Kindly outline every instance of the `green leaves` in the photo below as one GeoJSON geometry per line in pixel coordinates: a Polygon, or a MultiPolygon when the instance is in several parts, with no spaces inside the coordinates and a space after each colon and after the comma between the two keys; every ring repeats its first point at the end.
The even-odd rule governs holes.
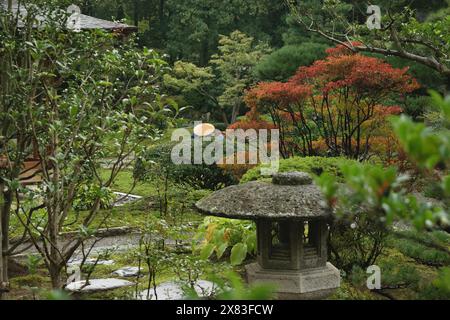
{"type": "Polygon", "coordinates": [[[274,294],[276,287],[272,285],[264,284],[255,284],[248,287],[245,285],[240,275],[234,272],[230,271],[225,274],[225,279],[220,279],[217,275],[211,274],[211,280],[219,287],[217,299],[220,300],[268,300],[274,298],[274,294]]]}
{"type": "Polygon", "coordinates": [[[232,265],[240,265],[245,259],[247,255],[247,245],[243,243],[239,243],[232,247],[230,259],[232,265]]]}
{"type": "Polygon", "coordinates": [[[200,253],[200,258],[203,259],[207,259],[211,256],[215,249],[215,245],[213,243],[209,243],[205,245],[204,245],[200,253]]]}
{"type": "Polygon", "coordinates": [[[232,248],[229,252],[230,256],[230,261],[232,265],[239,265],[246,259],[248,255],[254,255],[256,252],[256,238],[255,225],[251,222],[221,218],[207,217],[202,225],[200,225],[195,238],[205,240],[199,248],[201,259],[208,259],[215,252],[217,259],[221,259],[227,251],[227,249],[232,248]]]}
{"type": "Polygon", "coordinates": [[[430,129],[425,127],[425,125],[421,123],[414,123],[409,117],[402,115],[403,116],[390,119],[397,136],[405,150],[416,163],[420,166],[431,169],[435,167],[442,159],[444,150],[441,149],[443,145],[442,137],[436,134],[430,129]]]}
{"type": "MultiPolygon", "coordinates": [[[[438,163],[448,163],[450,156],[450,130],[444,128],[438,132],[432,130],[421,123],[416,123],[406,116],[402,116],[391,119],[394,130],[403,147],[410,157],[422,168],[433,169],[438,163]]],[[[436,92],[430,90],[430,94],[434,103],[439,109],[447,122],[450,122],[450,99],[444,99],[436,92]]]]}
{"type": "Polygon", "coordinates": [[[229,243],[227,242],[225,242],[216,247],[216,254],[218,259],[221,259],[226,250],[229,246],[229,243]]]}
{"type": "Polygon", "coordinates": [[[321,188],[323,194],[327,201],[329,207],[333,207],[335,203],[336,199],[336,195],[338,188],[337,182],[335,176],[328,173],[323,173],[322,175],[318,176],[315,177],[315,181],[317,185],[321,188]]]}

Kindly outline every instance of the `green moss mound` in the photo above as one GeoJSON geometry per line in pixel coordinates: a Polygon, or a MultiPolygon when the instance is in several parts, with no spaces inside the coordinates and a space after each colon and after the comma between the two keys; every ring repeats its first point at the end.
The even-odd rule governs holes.
{"type": "MultiPolygon", "coordinates": [[[[355,161],[340,157],[336,158],[314,157],[292,157],[292,158],[280,160],[279,167],[279,172],[301,171],[316,175],[320,175],[323,173],[328,173],[338,177],[342,177],[341,167],[346,164],[354,163],[355,161]]],[[[261,165],[249,170],[242,178],[241,183],[269,178],[261,175],[261,169],[264,165],[261,165]]]]}

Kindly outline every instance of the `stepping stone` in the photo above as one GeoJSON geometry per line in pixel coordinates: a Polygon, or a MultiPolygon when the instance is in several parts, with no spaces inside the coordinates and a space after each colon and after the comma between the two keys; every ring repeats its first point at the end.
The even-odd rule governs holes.
{"type": "MultiPolygon", "coordinates": [[[[156,287],[156,295],[152,287],[149,292],[145,290],[138,293],[137,299],[142,300],[183,300],[187,298],[184,293],[182,289],[182,284],[178,282],[173,281],[169,281],[161,284],[156,287]]],[[[218,287],[212,282],[204,280],[200,280],[195,284],[194,288],[199,297],[207,297],[213,295],[218,291],[218,287]]]]}
{"type": "Polygon", "coordinates": [[[118,207],[122,206],[126,204],[137,200],[142,199],[142,196],[134,195],[118,192],[115,192],[113,193],[117,196],[117,200],[114,202],[113,206],[118,207]]]}
{"type": "MultiPolygon", "coordinates": [[[[97,265],[114,265],[115,261],[113,260],[99,260],[97,263],[97,265]]],[[[76,259],[69,261],[67,265],[69,266],[80,265],[81,265],[82,261],[82,259],[76,259]]],[[[96,259],[93,259],[89,258],[88,260],[87,258],[84,264],[85,265],[94,265],[96,261],[96,259]]]]}
{"type": "MultiPolygon", "coordinates": [[[[122,277],[137,277],[139,272],[139,268],[137,267],[124,267],[113,272],[113,276],[114,275],[122,277]]],[[[142,274],[141,275],[142,277],[142,274]]]]}
{"type": "Polygon", "coordinates": [[[73,282],[67,285],[65,289],[70,292],[77,292],[88,293],[106,291],[135,285],[132,282],[124,280],[112,278],[108,278],[106,279],[95,279],[89,280],[89,284],[83,288],[86,282],[85,280],[81,281],[73,282]]]}

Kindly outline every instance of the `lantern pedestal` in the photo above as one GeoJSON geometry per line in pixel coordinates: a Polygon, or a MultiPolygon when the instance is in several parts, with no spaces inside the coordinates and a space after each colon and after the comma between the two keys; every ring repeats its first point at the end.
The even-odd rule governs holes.
{"type": "Polygon", "coordinates": [[[326,263],[324,267],[302,270],[274,270],[264,269],[257,263],[246,265],[247,279],[249,283],[260,283],[271,284],[275,286],[278,299],[321,299],[325,298],[334,292],[340,285],[340,271],[330,263],[326,263]]]}

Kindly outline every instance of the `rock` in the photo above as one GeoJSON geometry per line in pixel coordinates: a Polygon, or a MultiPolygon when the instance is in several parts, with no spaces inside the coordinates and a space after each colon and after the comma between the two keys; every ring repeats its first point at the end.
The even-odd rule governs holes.
{"type": "Polygon", "coordinates": [[[122,206],[126,204],[137,200],[142,199],[142,197],[137,195],[133,195],[119,192],[115,192],[113,193],[117,196],[117,200],[114,202],[113,206],[117,207],[122,206]]]}
{"type": "MultiPolygon", "coordinates": [[[[99,260],[97,263],[97,265],[114,265],[116,261],[112,260],[99,260]]],[[[68,262],[67,266],[81,265],[82,261],[82,259],[73,259],[68,262]]],[[[84,264],[85,265],[93,265],[96,263],[96,259],[90,258],[88,260],[87,258],[84,264]]]]}
{"type": "MultiPolygon", "coordinates": [[[[96,230],[95,235],[97,237],[102,237],[100,238],[118,236],[130,234],[136,230],[136,228],[125,226],[120,227],[104,228],[103,228],[96,230]]],[[[79,236],[79,231],[71,231],[67,232],[62,232],[59,234],[63,237],[70,238],[70,239],[79,236]]]]}
{"type": "MultiPolygon", "coordinates": [[[[156,298],[153,288],[148,292],[146,289],[138,294],[137,299],[142,300],[182,300],[187,298],[183,291],[181,283],[173,281],[169,281],[161,284],[156,287],[156,298]]],[[[209,281],[203,280],[198,280],[194,287],[197,294],[201,297],[207,297],[213,295],[217,292],[218,288],[214,283],[209,281]]]]}
{"type": "Polygon", "coordinates": [[[134,285],[132,282],[124,280],[111,278],[105,279],[95,279],[89,280],[89,284],[84,287],[86,280],[81,281],[73,282],[67,285],[65,289],[70,292],[81,292],[85,293],[92,292],[97,292],[111,290],[134,285]]]}
{"type": "Polygon", "coordinates": [[[139,272],[139,268],[137,267],[124,267],[113,272],[113,275],[116,275],[122,277],[137,277],[139,272]]]}

